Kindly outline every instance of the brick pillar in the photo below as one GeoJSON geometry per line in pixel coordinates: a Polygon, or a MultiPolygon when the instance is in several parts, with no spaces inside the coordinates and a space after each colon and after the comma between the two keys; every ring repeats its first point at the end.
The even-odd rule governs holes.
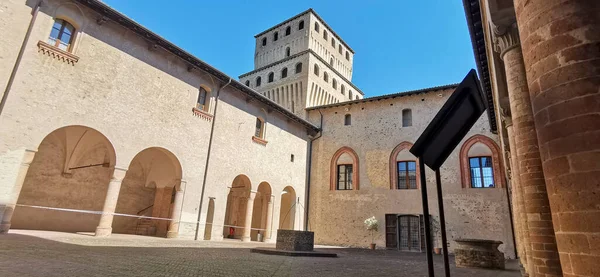
{"type": "Polygon", "coordinates": [[[106,237],[110,236],[112,232],[112,226],[113,216],[117,203],[122,181],[126,174],[126,169],[115,168],[111,179],[108,186],[101,217],[98,225],[96,229],[95,236],[106,237]]]}
{"type": "Polygon", "coordinates": [[[524,190],[523,196],[527,218],[531,248],[531,254],[528,260],[530,276],[561,276],[561,268],[557,251],[551,214],[541,161],[536,132],[527,83],[524,64],[516,24],[512,24],[503,28],[498,29],[504,31],[496,35],[499,50],[504,62],[510,106],[512,116],[515,145],[519,175],[519,181],[524,190]]]}
{"type": "Polygon", "coordinates": [[[251,227],[253,212],[253,206],[254,202],[255,194],[254,192],[250,192],[250,194],[247,199],[246,214],[244,225],[244,229],[243,234],[242,241],[251,241],[251,227]]]}
{"type": "Polygon", "coordinates": [[[521,245],[518,247],[520,260],[526,272],[529,273],[529,266],[528,259],[531,259],[531,244],[530,244],[526,210],[525,211],[524,204],[525,206],[523,195],[524,189],[520,181],[520,172],[518,164],[518,157],[516,149],[517,148],[514,135],[512,120],[509,118],[506,119],[506,125],[507,135],[509,140],[511,165],[511,181],[513,197],[513,205],[515,208],[513,214],[514,221],[517,229],[518,244],[521,245]]]}
{"type": "Polygon", "coordinates": [[[535,122],[553,217],[558,249],[564,274],[568,276],[600,276],[600,103],[600,5],[597,0],[552,1],[542,0],[515,0],[515,7],[520,34],[523,42],[523,52],[535,122]]]}
{"type": "MultiPolygon", "coordinates": [[[[185,186],[185,181],[181,180],[176,181],[180,183],[175,186],[176,193],[174,199],[173,208],[171,212],[171,215],[167,234],[167,238],[177,238],[179,230],[179,225],[183,203],[183,197],[185,186]]],[[[205,228],[209,228],[213,226],[205,226],[205,228]]]]}

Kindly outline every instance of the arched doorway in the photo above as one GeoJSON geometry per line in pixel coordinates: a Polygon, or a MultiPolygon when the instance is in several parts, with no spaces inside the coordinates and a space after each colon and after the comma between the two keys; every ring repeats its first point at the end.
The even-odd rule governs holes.
{"type": "Polygon", "coordinates": [[[91,128],[83,126],[69,126],[55,130],[43,139],[31,164],[22,186],[11,222],[11,227],[17,229],[28,229],[73,232],[92,232],[96,229],[100,218],[99,214],[77,212],[78,210],[91,211],[102,211],[108,185],[114,170],[116,160],[115,151],[109,140],[101,133],[91,128]],[[52,208],[70,209],[75,211],[56,210],[52,208]],[[45,208],[36,208],[30,206],[39,206],[45,208]]]}
{"type": "Polygon", "coordinates": [[[224,238],[237,239],[241,239],[244,233],[244,228],[246,220],[247,205],[251,192],[251,184],[249,178],[244,175],[238,175],[233,181],[227,199],[227,204],[224,222],[223,235],[224,238]]]}
{"type": "MultiPolygon", "coordinates": [[[[180,187],[182,175],[181,165],[173,153],[163,148],[157,147],[152,147],[139,152],[130,163],[126,175],[122,182],[115,213],[162,218],[170,218],[175,209],[180,208],[175,205],[175,196],[180,187]]],[[[114,233],[121,233],[165,237],[170,224],[169,220],[150,219],[133,217],[115,216],[112,225],[114,233]]]]}
{"type": "Polygon", "coordinates": [[[263,182],[259,184],[259,185],[254,201],[253,205],[251,239],[253,241],[266,241],[270,236],[272,217],[272,203],[271,199],[272,197],[271,186],[267,182],[263,182]],[[262,240],[259,240],[259,232],[261,235],[262,240]]]}
{"type": "Polygon", "coordinates": [[[295,191],[291,186],[287,186],[281,193],[281,203],[280,212],[279,229],[294,230],[295,226],[296,216],[296,211],[298,208],[296,204],[297,200],[296,199],[296,195],[295,191]]]}

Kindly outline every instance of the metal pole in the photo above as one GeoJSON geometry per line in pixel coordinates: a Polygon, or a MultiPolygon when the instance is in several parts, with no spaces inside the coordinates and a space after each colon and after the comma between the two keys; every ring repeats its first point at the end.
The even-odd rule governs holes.
{"type": "Polygon", "coordinates": [[[427,191],[425,171],[425,166],[422,158],[419,158],[419,169],[421,189],[422,203],[423,208],[425,233],[426,251],[428,266],[428,277],[435,277],[434,271],[433,258],[432,248],[431,233],[431,227],[429,217],[429,211],[428,204],[427,191]]]}
{"type": "Polygon", "coordinates": [[[447,244],[446,228],[443,201],[441,182],[440,173],[439,169],[435,170],[436,180],[437,191],[438,203],[440,222],[440,227],[442,239],[442,247],[444,263],[445,275],[446,277],[450,277],[450,273],[448,257],[447,244]]]}

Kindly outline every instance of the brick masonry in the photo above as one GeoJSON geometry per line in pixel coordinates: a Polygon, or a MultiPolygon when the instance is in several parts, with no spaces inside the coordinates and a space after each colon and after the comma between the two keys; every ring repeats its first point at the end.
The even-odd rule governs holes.
{"type": "Polygon", "coordinates": [[[539,142],[539,146],[547,187],[556,237],[557,245],[564,276],[599,276],[600,245],[600,187],[597,182],[600,177],[600,78],[600,7],[599,1],[579,0],[565,1],[551,0],[515,0],[515,7],[520,33],[530,95],[539,142]]]}

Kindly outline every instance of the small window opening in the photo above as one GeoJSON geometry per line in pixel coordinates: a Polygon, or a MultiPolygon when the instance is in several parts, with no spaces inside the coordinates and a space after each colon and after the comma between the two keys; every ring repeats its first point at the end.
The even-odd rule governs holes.
{"type": "Polygon", "coordinates": [[[298,74],[296,73],[301,73],[302,71],[302,63],[298,63],[296,66],[295,73],[298,74]]]}
{"type": "Polygon", "coordinates": [[[273,41],[277,41],[278,39],[278,32],[275,32],[273,35],[273,41]]]}
{"type": "Polygon", "coordinates": [[[286,57],[289,57],[291,53],[291,51],[289,47],[287,47],[286,50],[286,57]]]}
{"type": "Polygon", "coordinates": [[[351,116],[350,114],[346,114],[344,118],[344,125],[347,126],[351,125],[351,116]]]}
{"type": "Polygon", "coordinates": [[[274,81],[274,73],[272,72],[271,71],[268,75],[268,82],[271,83],[274,81]]]}
{"type": "Polygon", "coordinates": [[[412,113],[411,109],[405,109],[403,110],[402,111],[402,127],[408,127],[412,126],[412,113]]]}
{"type": "Polygon", "coordinates": [[[287,68],[283,68],[281,72],[281,77],[282,79],[287,77],[288,71],[288,69],[287,68]]]}
{"type": "Polygon", "coordinates": [[[291,154],[290,161],[293,162],[294,162],[294,154],[291,154]]]}
{"type": "Polygon", "coordinates": [[[266,37],[262,39],[262,46],[266,46],[267,42],[267,38],[266,37]]]}
{"type": "Polygon", "coordinates": [[[304,21],[300,21],[299,23],[298,30],[300,30],[304,29],[304,21]]]}
{"type": "Polygon", "coordinates": [[[291,34],[291,28],[289,25],[286,29],[285,34],[287,36],[291,34]]]}

